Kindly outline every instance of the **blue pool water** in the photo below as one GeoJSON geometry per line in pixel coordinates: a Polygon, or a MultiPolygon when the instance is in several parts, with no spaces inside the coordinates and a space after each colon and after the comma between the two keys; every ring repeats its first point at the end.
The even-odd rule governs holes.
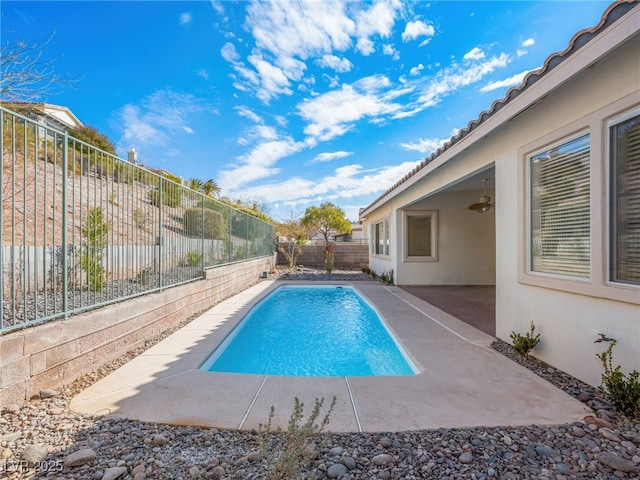
{"type": "Polygon", "coordinates": [[[384,375],[414,375],[417,371],[374,309],[350,286],[327,286],[281,286],[256,305],[234,330],[213,353],[201,368],[208,371],[295,376],[361,376],[384,375]]]}

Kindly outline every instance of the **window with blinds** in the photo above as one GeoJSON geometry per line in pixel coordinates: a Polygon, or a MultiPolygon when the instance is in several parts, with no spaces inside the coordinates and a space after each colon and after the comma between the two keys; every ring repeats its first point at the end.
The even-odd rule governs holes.
{"type": "Polygon", "coordinates": [[[611,229],[610,280],[615,281],[640,285],[640,114],[610,127],[611,197],[611,229]]]}
{"type": "Polygon", "coordinates": [[[590,135],[584,135],[571,141],[547,150],[530,158],[530,193],[531,223],[530,252],[531,258],[530,267],[532,271],[576,277],[589,278],[590,272],[591,239],[590,234],[590,135]]]}
{"type": "Polygon", "coordinates": [[[437,212],[433,211],[423,211],[419,212],[405,212],[405,236],[406,240],[405,249],[405,260],[436,260],[436,244],[437,238],[436,231],[437,225],[436,221],[437,217],[437,212]]]}
{"type": "Polygon", "coordinates": [[[384,220],[379,222],[374,225],[374,234],[373,253],[377,255],[382,255],[389,256],[390,240],[389,223],[388,218],[384,220]]]}

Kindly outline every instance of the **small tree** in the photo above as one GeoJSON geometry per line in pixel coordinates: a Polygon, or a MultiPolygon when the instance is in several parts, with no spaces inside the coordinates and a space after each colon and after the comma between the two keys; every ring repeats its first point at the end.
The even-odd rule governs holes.
{"type": "Polygon", "coordinates": [[[346,218],[345,212],[342,209],[330,202],[326,202],[317,207],[313,206],[306,209],[305,213],[300,224],[314,233],[319,233],[323,235],[325,242],[328,242],[332,236],[343,233],[351,233],[351,224],[346,218]]]}
{"type": "Polygon", "coordinates": [[[294,218],[292,218],[284,223],[278,225],[277,230],[278,236],[284,240],[283,242],[279,242],[277,247],[278,251],[284,255],[287,260],[289,268],[295,267],[298,258],[302,253],[303,246],[307,239],[307,230],[302,226],[300,221],[294,218]]]}
{"type": "Polygon", "coordinates": [[[94,127],[86,125],[84,126],[80,126],[69,129],[69,134],[73,137],[109,153],[115,156],[116,155],[116,150],[114,145],[106,135],[101,133],[94,127]]]}
{"type": "Polygon", "coordinates": [[[81,253],[81,269],[87,273],[87,281],[91,289],[100,293],[106,282],[106,271],[102,263],[104,253],[104,249],[108,246],[108,233],[111,226],[103,217],[103,212],[101,207],[94,207],[89,210],[86,220],[81,229],[81,234],[83,238],[81,253]]]}

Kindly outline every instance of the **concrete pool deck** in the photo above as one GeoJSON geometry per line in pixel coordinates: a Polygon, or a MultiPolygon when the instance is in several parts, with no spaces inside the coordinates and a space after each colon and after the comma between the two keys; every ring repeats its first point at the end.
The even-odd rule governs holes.
{"type": "Polygon", "coordinates": [[[491,348],[493,338],[401,289],[378,282],[322,282],[351,285],[373,304],[421,371],[415,376],[391,377],[289,377],[206,372],[198,369],[254,304],[279,285],[297,282],[266,280],[217,305],[184,327],[77,395],[69,405],[74,411],[96,415],[115,414],[142,421],[244,430],[256,429],[267,422],[271,406],[276,407],[272,425],[286,428],[297,396],[304,404],[305,416],[310,412],[317,398],[325,398],[323,413],[334,395],[337,401],[327,430],[336,432],[373,432],[480,426],[550,425],[578,421],[591,412],[585,405],[491,348]]]}

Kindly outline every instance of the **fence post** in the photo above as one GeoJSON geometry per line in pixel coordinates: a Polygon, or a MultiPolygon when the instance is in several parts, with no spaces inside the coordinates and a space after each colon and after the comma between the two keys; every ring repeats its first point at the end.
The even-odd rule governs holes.
{"type": "Polygon", "coordinates": [[[159,213],[158,217],[159,221],[158,230],[159,235],[158,238],[158,272],[159,288],[162,289],[163,283],[162,275],[163,261],[162,263],[163,255],[163,244],[162,227],[163,185],[163,177],[159,175],[159,188],[158,203],[159,213]]]}
{"type": "Polygon", "coordinates": [[[204,213],[205,209],[205,201],[204,197],[200,197],[201,203],[201,268],[204,273],[205,267],[205,217],[204,213]]]}
{"type": "Polygon", "coordinates": [[[62,203],[63,207],[62,212],[62,246],[63,250],[62,259],[62,296],[62,306],[64,314],[64,320],[67,320],[69,316],[68,305],[68,234],[67,230],[68,226],[68,211],[67,207],[68,187],[68,132],[65,130],[63,140],[63,149],[62,168],[63,172],[62,179],[62,203]]]}
{"type": "MultiPolygon", "coordinates": [[[[3,213],[0,205],[0,330],[4,329],[4,250],[3,227],[3,213]]],[[[4,139],[5,131],[4,127],[5,117],[5,113],[0,110],[0,151],[4,156],[4,139]]],[[[3,190],[4,182],[3,174],[4,168],[0,168],[0,199],[4,199],[4,194],[3,190]]]]}

